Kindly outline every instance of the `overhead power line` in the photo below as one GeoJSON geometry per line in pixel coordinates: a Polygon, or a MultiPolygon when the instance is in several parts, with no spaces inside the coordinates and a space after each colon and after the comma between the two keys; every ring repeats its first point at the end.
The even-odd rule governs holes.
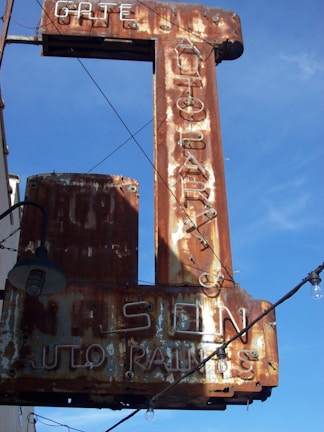
{"type": "MultiPolygon", "coordinates": [[[[312,284],[316,283],[320,281],[319,274],[324,270],[324,262],[312,271],[304,278],[292,289],[252,321],[245,327],[231,338],[220,346],[189,371],[182,375],[171,384],[163,389],[163,390],[157,393],[148,400],[147,407],[152,409],[158,400],[185,379],[197,372],[205,366],[207,362],[217,355],[218,359],[222,354],[222,358],[226,357],[225,349],[234,341],[242,336],[257,323],[267,315],[298,292],[302,286],[309,282],[312,284]]],[[[137,409],[129,415],[104,432],[109,432],[139,412],[139,410],[137,409]]]]}
{"type": "Polygon", "coordinates": [[[30,412],[29,414],[28,412],[27,418],[28,424],[35,424],[38,422],[43,424],[48,427],[63,427],[67,429],[69,431],[81,432],[85,432],[85,431],[78,428],[75,428],[66,424],[59,422],[49,418],[45,417],[34,412],[30,412]],[[46,422],[43,421],[44,419],[46,422]],[[47,422],[49,422],[51,423],[47,423],[47,422]]]}
{"type": "MultiPolygon", "coordinates": [[[[133,133],[119,112],[93,76],[82,60],[77,56],[76,59],[86,74],[115,114],[126,130],[129,135],[129,139],[132,139],[135,143],[155,172],[163,184],[175,200],[177,204],[186,217],[188,221],[195,225],[194,221],[185,208],[170,188],[168,183],[157,169],[145,150],[136,137],[137,132],[133,133]]],[[[223,263],[219,256],[216,253],[213,247],[209,243],[205,236],[197,229],[201,238],[210,249],[212,253],[222,266],[224,270],[227,274],[230,281],[235,285],[235,281],[233,276],[223,263]]],[[[56,25],[43,7],[39,0],[35,0],[42,10],[46,15],[60,35],[60,30],[56,25]]],[[[186,29],[181,29],[192,35],[198,36],[192,30],[186,29]]],[[[150,7],[144,3],[139,2],[149,9],[152,10],[150,7]]],[[[202,42],[210,44],[210,42],[202,38],[202,42]]],[[[154,13],[157,12],[153,9],[154,13]]],[[[105,159],[109,157],[108,155],[105,159]]]]}

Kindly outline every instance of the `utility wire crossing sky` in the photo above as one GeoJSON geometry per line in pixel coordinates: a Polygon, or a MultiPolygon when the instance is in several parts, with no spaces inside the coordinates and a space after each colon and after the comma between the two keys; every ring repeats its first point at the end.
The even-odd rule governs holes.
{"type": "MultiPolygon", "coordinates": [[[[224,0],[217,4],[207,1],[203,4],[235,11],[241,18],[245,50],[241,58],[232,62],[223,62],[216,68],[225,163],[232,251],[236,281],[255,298],[274,302],[323,261],[323,69],[323,3],[319,1],[280,1],[224,0]]],[[[98,172],[108,174],[121,174],[138,179],[141,185],[140,212],[140,279],[153,282],[153,203],[152,136],[152,96],[151,89],[152,71],[149,63],[83,59],[84,69],[77,59],[40,57],[40,47],[11,44],[6,46],[1,73],[1,89],[6,103],[5,120],[7,142],[10,148],[9,171],[21,176],[23,192],[26,177],[45,172],[98,172]],[[116,116],[116,111],[122,117],[123,123],[116,116]]],[[[323,375],[321,363],[323,356],[323,302],[310,301],[308,283],[289,301],[277,309],[277,327],[280,359],[280,384],[265,403],[255,402],[247,411],[242,407],[230,407],[224,412],[156,411],[154,423],[147,423],[141,413],[118,427],[119,432],[131,429],[163,431],[172,424],[177,431],[260,431],[319,432],[323,430],[323,375]]],[[[101,432],[124,418],[128,411],[86,410],[35,407],[36,414],[83,431],[101,432]]],[[[9,34],[34,34],[41,14],[37,1],[16,0],[9,34]]],[[[38,417],[38,432],[48,430],[38,417]]]]}

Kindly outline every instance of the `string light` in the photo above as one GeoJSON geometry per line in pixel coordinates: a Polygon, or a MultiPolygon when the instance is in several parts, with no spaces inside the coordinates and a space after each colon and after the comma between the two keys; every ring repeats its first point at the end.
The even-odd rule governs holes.
{"type": "MultiPolygon", "coordinates": [[[[233,337],[224,343],[208,356],[202,360],[199,364],[180,377],[162,391],[154,395],[148,402],[148,408],[145,414],[146,421],[152,421],[154,417],[154,411],[153,407],[155,402],[186,378],[203,368],[207,362],[217,355],[218,361],[217,368],[220,373],[224,373],[226,370],[224,364],[224,360],[226,363],[226,347],[234,341],[246,333],[253,326],[277,307],[297,293],[302,286],[308,282],[312,284],[320,281],[319,275],[324,268],[324,262],[313,271],[310,272],[306,278],[302,279],[302,281],[275,303],[261,314],[254,320],[240,331],[236,333],[233,337]]],[[[128,420],[138,413],[142,409],[137,409],[125,417],[104,432],[110,432],[121,424],[128,420]]],[[[249,402],[248,400],[247,405],[248,407],[249,402]]]]}
{"type": "Polygon", "coordinates": [[[228,365],[226,359],[226,353],[224,348],[220,347],[216,350],[216,354],[218,359],[217,364],[217,368],[218,372],[222,374],[226,372],[228,368],[228,365]]]}
{"type": "Polygon", "coordinates": [[[320,284],[321,280],[318,272],[317,274],[316,270],[310,273],[309,274],[309,279],[312,286],[311,287],[311,295],[313,299],[318,300],[322,299],[323,297],[323,293],[321,288],[319,284],[320,284]]]}
{"type": "Polygon", "coordinates": [[[151,422],[154,420],[154,410],[152,406],[150,406],[147,410],[145,414],[145,417],[146,421],[151,422]]]}
{"type": "Polygon", "coordinates": [[[315,269],[315,270],[311,272],[298,284],[291,290],[246,326],[242,330],[238,332],[231,338],[225,342],[193,368],[189,371],[180,377],[163,390],[152,397],[149,402],[149,407],[153,405],[158,399],[177,385],[186,378],[190,376],[204,367],[206,363],[214,357],[217,356],[218,360],[217,368],[220,373],[224,373],[227,367],[226,358],[226,348],[234,341],[242,336],[258,322],[284,302],[297,293],[302,286],[308,282],[312,284],[320,282],[319,274],[324,270],[324,262],[315,269]]]}

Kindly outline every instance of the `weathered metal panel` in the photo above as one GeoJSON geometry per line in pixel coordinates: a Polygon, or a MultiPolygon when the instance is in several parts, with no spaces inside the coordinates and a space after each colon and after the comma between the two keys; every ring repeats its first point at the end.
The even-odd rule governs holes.
{"type": "MultiPolygon", "coordinates": [[[[216,297],[212,290],[209,295],[194,287],[165,287],[133,286],[125,287],[102,284],[70,282],[64,292],[46,296],[32,297],[7,284],[1,340],[0,381],[0,403],[11,404],[19,403],[43,405],[96,406],[118,409],[129,407],[147,407],[148,399],[164,389],[197,364],[225,340],[232,336],[263,311],[267,303],[255,301],[237,286],[216,297]]],[[[216,358],[211,359],[204,368],[184,380],[155,402],[157,408],[224,409],[227,404],[244,404],[255,399],[266,399],[277,382],[278,363],[273,313],[256,325],[246,335],[230,344],[227,350],[229,369],[223,374],[217,373],[216,358]]]]}
{"type": "Polygon", "coordinates": [[[159,228],[157,244],[158,257],[157,282],[162,284],[197,285],[210,274],[213,279],[221,272],[230,283],[233,282],[223,162],[214,62],[210,45],[203,43],[193,42],[186,37],[169,41],[156,41],[156,91],[155,98],[156,120],[156,163],[158,175],[156,175],[156,224],[159,228]]]}
{"type": "MultiPolygon", "coordinates": [[[[46,239],[46,244],[49,254],[49,258],[61,264],[66,278],[70,280],[75,280],[110,283],[138,283],[138,182],[132,179],[119,176],[90,174],[70,174],[54,173],[33,176],[28,178],[26,190],[26,198],[41,203],[50,215],[50,222],[46,239]]],[[[33,255],[39,241],[42,222],[42,215],[37,208],[26,206],[24,210],[18,258],[27,258],[33,255]]]]}
{"type": "Polygon", "coordinates": [[[42,32],[45,39],[44,54],[61,54],[50,44],[59,37],[61,45],[70,50],[65,55],[83,55],[82,44],[87,42],[89,36],[97,36],[93,42],[98,46],[102,37],[119,51],[121,42],[127,47],[135,43],[132,55],[124,59],[134,58],[134,52],[141,56],[143,51],[136,46],[137,40],[156,41],[153,48],[155,69],[154,93],[155,213],[156,284],[197,285],[224,276],[229,285],[233,283],[224,173],[215,72],[215,61],[238,57],[242,51],[242,41],[240,21],[235,13],[195,4],[146,2],[108,4],[104,2],[69,2],[45,0],[42,18],[42,32]],[[75,37],[79,38],[77,46],[73,45],[75,37]]]}
{"type": "Polygon", "coordinates": [[[43,55],[55,55],[73,57],[86,57],[113,58],[154,61],[154,42],[155,38],[170,40],[190,35],[195,41],[204,41],[215,47],[217,56],[217,61],[236,58],[240,56],[243,50],[241,29],[239,17],[234,13],[219,8],[209,7],[198,4],[186,3],[146,1],[142,2],[130,1],[126,3],[94,0],[90,2],[74,1],[44,0],[41,27],[43,42],[43,55]]]}
{"type": "MultiPolygon", "coordinates": [[[[239,20],[235,13],[193,4],[148,2],[116,3],[45,0],[42,24],[45,55],[57,55],[149,60],[155,63],[154,92],[155,142],[155,198],[156,276],[155,286],[137,286],[137,182],[115,176],[96,181],[93,176],[55,175],[36,176],[28,183],[27,198],[37,201],[47,209],[50,219],[48,242],[50,257],[63,266],[68,283],[64,291],[45,296],[31,297],[7,283],[0,347],[0,402],[6,403],[108,407],[118,409],[129,407],[146,408],[153,396],[156,408],[225,409],[227,404],[246,404],[256,399],[265,400],[278,382],[278,359],[274,313],[268,314],[245,334],[226,347],[228,369],[220,374],[217,368],[217,360],[214,356],[200,370],[184,379],[159,397],[154,397],[180,378],[256,318],[270,305],[266,302],[254,300],[233,281],[214,62],[238,57],[242,52],[242,40],[239,20]]],[[[23,218],[20,254],[28,254],[38,245],[40,217],[27,208],[23,218]]]]}

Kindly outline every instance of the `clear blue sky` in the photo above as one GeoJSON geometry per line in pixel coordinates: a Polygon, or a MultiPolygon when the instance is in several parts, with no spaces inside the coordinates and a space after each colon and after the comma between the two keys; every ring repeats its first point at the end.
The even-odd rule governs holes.
{"type": "MultiPolygon", "coordinates": [[[[322,0],[204,0],[203,4],[236,11],[241,18],[245,48],[244,56],[232,62],[223,62],[217,69],[217,74],[227,186],[233,262],[237,281],[256,299],[277,300],[323,261],[324,239],[323,221],[324,101],[323,85],[324,67],[324,4],[322,0]]],[[[50,172],[88,172],[114,149],[128,138],[128,133],[75,59],[40,57],[40,46],[8,45],[6,49],[0,77],[3,97],[6,103],[5,118],[7,140],[10,150],[9,171],[22,177],[22,194],[26,178],[31,175],[50,172]]],[[[154,423],[147,423],[142,412],[115,430],[121,432],[131,431],[224,432],[323,432],[324,380],[323,302],[316,302],[309,297],[309,286],[304,286],[300,292],[277,310],[277,325],[280,360],[280,384],[266,402],[254,402],[248,410],[244,406],[230,407],[224,412],[156,411],[154,423]]],[[[144,63],[83,59],[84,63],[132,131],[139,129],[152,118],[152,65],[144,63]]],[[[152,169],[133,142],[129,141],[120,149],[91,172],[106,174],[120,174],[138,179],[141,184],[140,279],[153,282],[153,210],[152,169]]],[[[102,432],[129,413],[103,410],[36,408],[37,413],[88,432],[102,432]]],[[[34,35],[42,11],[35,0],[16,0],[10,34],[34,35]]],[[[148,126],[136,137],[148,154],[152,156],[152,127],[148,126]]],[[[43,432],[53,430],[39,422],[37,430],[43,432]]],[[[5,1],[1,0],[0,16],[4,10],[5,1]]]]}

